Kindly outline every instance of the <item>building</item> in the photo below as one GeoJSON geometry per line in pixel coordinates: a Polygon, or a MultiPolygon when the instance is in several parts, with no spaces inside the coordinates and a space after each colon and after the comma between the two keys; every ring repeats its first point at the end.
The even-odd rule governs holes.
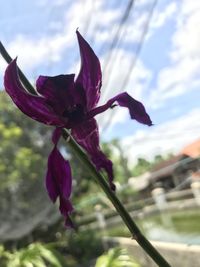
{"type": "Polygon", "coordinates": [[[194,173],[199,174],[200,164],[200,138],[198,140],[184,147],[178,155],[174,156],[169,159],[162,162],[155,166],[151,171],[151,176],[149,179],[151,189],[158,185],[164,187],[167,191],[174,188],[180,189],[184,189],[190,186],[191,175],[194,175],[194,173]]]}
{"type": "Polygon", "coordinates": [[[185,189],[190,187],[191,180],[200,180],[200,138],[198,140],[186,146],[182,149],[178,155],[170,157],[170,158],[161,162],[153,167],[149,172],[145,174],[140,177],[134,178],[130,178],[129,184],[138,189],[136,190],[147,197],[150,196],[152,190],[157,187],[164,187],[165,191],[176,190],[180,190],[185,189]]]}

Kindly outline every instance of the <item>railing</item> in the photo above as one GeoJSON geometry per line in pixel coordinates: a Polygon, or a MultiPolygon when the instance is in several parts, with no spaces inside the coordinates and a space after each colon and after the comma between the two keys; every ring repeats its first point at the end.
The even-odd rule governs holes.
{"type": "MultiPolygon", "coordinates": [[[[197,206],[197,202],[196,202],[191,188],[186,190],[169,192],[165,194],[166,202],[167,200],[167,205],[165,205],[165,210],[171,210],[180,209],[184,207],[188,207],[188,208],[197,206]]],[[[141,217],[145,217],[145,216],[159,212],[159,210],[154,201],[153,197],[151,197],[146,199],[137,201],[133,203],[125,204],[126,209],[129,211],[134,218],[141,217]]],[[[83,226],[89,226],[92,228],[98,228],[97,215],[96,213],[89,214],[91,215],[81,217],[79,221],[77,223],[80,227],[83,226]]],[[[97,211],[97,212],[101,213],[106,222],[106,224],[112,224],[113,220],[117,223],[117,214],[114,210],[106,209],[107,210],[103,210],[97,211]]]]}

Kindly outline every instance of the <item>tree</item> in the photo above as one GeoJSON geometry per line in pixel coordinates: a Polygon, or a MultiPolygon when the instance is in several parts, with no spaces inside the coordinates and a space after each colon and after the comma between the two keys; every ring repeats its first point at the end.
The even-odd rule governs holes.
{"type": "MultiPolygon", "coordinates": [[[[9,237],[10,239],[19,238],[30,233],[36,228],[39,223],[50,225],[60,218],[61,218],[57,207],[51,203],[47,194],[44,184],[44,180],[46,169],[48,155],[53,146],[51,140],[52,128],[32,120],[19,111],[4,92],[0,92],[0,140],[1,144],[0,151],[0,195],[1,199],[0,206],[0,229],[5,226],[7,230],[1,234],[1,239],[5,240],[9,237]]],[[[91,182],[90,176],[70,150],[64,143],[60,143],[62,150],[70,160],[72,167],[74,188],[73,186],[73,204],[77,203],[88,194],[89,190],[93,189],[93,192],[97,192],[97,186],[91,182]]]]}
{"type": "Polygon", "coordinates": [[[0,155],[1,159],[0,170],[0,191],[7,189],[13,189],[19,186],[23,187],[25,182],[28,180],[36,181],[41,180],[44,176],[44,172],[46,165],[46,160],[50,146],[49,142],[50,132],[48,127],[44,127],[42,124],[38,124],[28,118],[16,108],[10,101],[7,95],[2,92],[0,94],[0,138],[1,144],[0,155]]]}
{"type": "Polygon", "coordinates": [[[150,170],[151,164],[150,162],[143,158],[138,158],[137,163],[134,167],[133,170],[133,176],[139,176],[143,174],[147,171],[150,170]]]}
{"type": "Polygon", "coordinates": [[[48,154],[51,148],[50,138],[51,134],[50,128],[46,127],[42,124],[36,123],[32,120],[28,118],[16,108],[4,92],[0,92],[0,140],[1,144],[0,151],[0,195],[1,199],[0,206],[0,227],[7,229],[1,233],[1,239],[5,240],[7,239],[18,238],[28,233],[34,229],[38,223],[44,221],[46,216],[55,209],[48,199],[44,185],[44,179],[48,154]]]}

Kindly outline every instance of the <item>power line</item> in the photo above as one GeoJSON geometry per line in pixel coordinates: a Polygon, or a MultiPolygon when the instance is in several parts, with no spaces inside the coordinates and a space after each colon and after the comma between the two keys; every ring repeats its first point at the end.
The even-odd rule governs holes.
{"type": "MultiPolygon", "coordinates": [[[[94,42],[96,34],[96,33],[98,30],[98,26],[97,21],[99,19],[94,19],[96,20],[93,22],[94,18],[98,17],[98,12],[99,10],[97,8],[96,1],[94,0],[91,1],[92,5],[91,9],[90,14],[87,19],[85,23],[82,28],[83,29],[82,32],[83,32],[82,34],[83,36],[87,33],[89,28],[92,23],[94,24],[94,28],[92,33],[91,35],[90,46],[94,42]]],[[[100,55],[102,53],[100,52],[104,50],[105,44],[104,44],[100,47],[99,51],[100,55]]],[[[111,1],[105,4],[107,4],[107,7],[111,2],[111,1]]],[[[134,2],[134,0],[130,0],[130,2],[134,2]]],[[[101,21],[102,19],[101,17],[99,20],[101,21]]],[[[109,48],[110,51],[113,48],[109,48]]],[[[114,43],[114,39],[113,42],[111,43],[114,43]]],[[[81,1],[83,0],[79,0],[81,1]]],[[[123,18],[122,19],[123,21],[123,18]]]]}
{"type": "MultiPolygon", "coordinates": [[[[98,22],[102,20],[102,17],[99,17],[98,11],[99,11],[96,6],[94,2],[94,9],[95,17],[96,19],[94,25],[95,23],[93,30],[93,34],[90,39],[90,43],[92,47],[94,42],[94,41],[96,38],[96,36],[101,26],[102,25],[96,22],[98,22]]],[[[98,53],[100,54],[104,51],[106,44],[105,46],[105,42],[100,48],[98,53]]],[[[122,6],[123,0],[118,0],[117,7],[120,8],[121,4],[122,6]]],[[[109,4],[108,6],[109,3],[111,8],[112,8],[112,2],[110,1],[106,3],[106,7],[109,8],[109,4]]],[[[114,4],[115,2],[115,0],[114,0],[114,4]]]]}
{"type": "MultiPolygon", "coordinates": [[[[108,65],[110,67],[108,71],[105,73],[105,71],[104,71],[106,78],[103,83],[105,89],[104,90],[104,99],[105,97],[105,91],[109,89],[109,85],[112,75],[112,73],[115,68],[113,68],[113,64],[112,62],[112,66],[108,65]],[[107,72],[108,74],[106,77],[107,72]]],[[[128,28],[126,27],[125,29],[121,27],[122,25],[121,26],[120,36],[118,36],[118,43],[120,43],[121,39],[123,42],[125,38],[126,40],[126,35],[128,28]]],[[[118,55],[118,51],[116,51],[112,50],[112,54],[111,55],[115,62],[118,61],[118,57],[120,62],[123,57],[123,54],[119,55],[119,58],[118,55]],[[114,54],[115,52],[116,56],[114,56],[114,54]]],[[[141,39],[140,42],[141,44],[143,41],[143,36],[145,33],[146,29],[143,32],[143,33],[140,38],[141,39]]],[[[140,46],[139,44],[138,49],[136,49],[136,57],[139,52],[138,50],[140,50],[140,46]]],[[[136,5],[134,9],[136,9],[137,8],[136,1],[132,4],[136,3],[134,4],[136,5]]],[[[130,16],[131,12],[129,12],[128,16],[130,16]]],[[[131,8],[133,9],[134,5],[133,4],[131,8]]],[[[151,6],[153,7],[155,3],[154,1],[154,4],[151,6]]],[[[120,47],[119,46],[117,43],[116,46],[120,47]]],[[[150,13],[149,16],[147,17],[150,17],[150,13]]],[[[153,9],[152,7],[151,9],[153,9]]],[[[129,11],[131,11],[130,9],[129,11]]],[[[146,26],[144,27],[146,28],[146,26]]],[[[147,20],[148,22],[148,19],[147,20]]]]}
{"type": "Polygon", "coordinates": [[[151,19],[153,15],[154,10],[158,1],[159,0],[155,0],[149,13],[148,20],[147,18],[147,23],[145,25],[142,36],[141,41],[138,47],[137,48],[136,53],[136,57],[135,55],[133,62],[132,60],[129,70],[130,68],[130,72],[127,72],[127,75],[126,75],[122,84],[121,89],[126,88],[126,87],[130,80],[130,76],[131,77],[135,66],[139,55],[142,49],[145,39],[146,35],[147,35],[151,19]]]}
{"type": "MultiPolygon", "coordinates": [[[[103,74],[107,73],[111,60],[111,58],[114,52],[114,48],[118,45],[120,39],[121,33],[122,35],[123,26],[129,17],[130,14],[132,9],[134,6],[135,0],[129,0],[129,1],[126,7],[123,15],[120,22],[118,27],[115,33],[114,38],[113,38],[107,53],[107,56],[104,63],[103,68],[103,74]]],[[[108,79],[104,81],[105,89],[109,78],[106,78],[108,79]]],[[[103,47],[102,45],[101,50],[103,50],[104,46],[103,47]]],[[[110,74],[109,76],[106,77],[110,77],[110,74]]]]}
{"type": "MultiPolygon", "coordinates": [[[[127,85],[129,82],[131,77],[136,63],[139,55],[143,46],[145,39],[146,35],[147,35],[151,19],[153,15],[154,10],[157,4],[158,0],[155,0],[150,10],[148,18],[146,23],[144,29],[142,36],[141,41],[137,48],[135,55],[135,56],[128,69],[128,71],[125,77],[124,78],[121,86],[119,92],[123,90],[127,85]]],[[[107,122],[105,122],[105,124],[102,129],[102,131],[105,131],[107,129],[113,118],[113,114],[109,115],[111,116],[108,116],[107,122]]]]}

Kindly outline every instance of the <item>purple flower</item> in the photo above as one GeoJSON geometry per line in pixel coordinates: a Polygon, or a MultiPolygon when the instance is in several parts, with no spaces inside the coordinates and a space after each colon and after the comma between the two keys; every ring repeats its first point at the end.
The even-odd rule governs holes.
{"type": "Polygon", "coordinates": [[[68,214],[73,210],[70,201],[71,188],[72,180],[69,162],[64,159],[57,148],[57,144],[60,137],[62,128],[71,129],[71,134],[81,147],[86,150],[97,170],[104,169],[108,174],[110,186],[114,191],[112,162],[108,159],[101,150],[99,144],[99,137],[98,126],[94,116],[105,111],[115,103],[120,106],[128,108],[131,118],[139,122],[150,126],[152,123],[150,118],[146,112],[144,106],[125,92],[117,95],[109,100],[106,104],[96,107],[100,97],[100,92],[102,80],[101,68],[99,60],[90,46],[77,30],[77,34],[81,58],[81,66],[79,74],[76,80],[74,80],[75,74],[63,75],[59,75],[54,77],[40,76],[36,83],[37,95],[33,95],[25,90],[20,81],[17,68],[16,59],[9,64],[5,72],[4,83],[7,92],[20,110],[33,119],[42,123],[56,127],[52,139],[54,147],[48,158],[48,166],[46,178],[46,187],[50,198],[54,203],[59,196],[60,202],[60,210],[62,215],[66,217],[66,222],[69,222],[68,214]]]}

